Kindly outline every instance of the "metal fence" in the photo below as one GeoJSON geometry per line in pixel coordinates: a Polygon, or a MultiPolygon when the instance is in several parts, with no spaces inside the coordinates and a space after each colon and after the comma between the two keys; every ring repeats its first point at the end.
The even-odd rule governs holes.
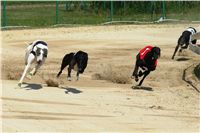
{"type": "Polygon", "coordinates": [[[61,24],[98,24],[116,22],[123,22],[127,23],[131,22],[142,23],[148,23],[168,21],[176,21],[178,22],[183,21],[192,22],[200,21],[200,1],[46,1],[42,2],[34,1],[1,1],[1,27],[16,26],[44,27],[61,24]]]}

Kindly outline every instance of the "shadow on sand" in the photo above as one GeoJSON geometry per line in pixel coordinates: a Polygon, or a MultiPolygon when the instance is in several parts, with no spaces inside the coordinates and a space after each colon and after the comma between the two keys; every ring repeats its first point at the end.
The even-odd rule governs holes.
{"type": "Polygon", "coordinates": [[[149,87],[141,86],[132,86],[131,88],[135,90],[140,90],[153,91],[153,88],[149,87]]]}
{"type": "Polygon", "coordinates": [[[71,93],[76,94],[82,93],[83,92],[75,88],[67,87],[62,87],[60,88],[65,89],[65,93],[67,94],[71,93]]]}
{"type": "Polygon", "coordinates": [[[175,60],[178,61],[185,61],[190,60],[190,58],[182,57],[175,60]]]}
{"type": "Polygon", "coordinates": [[[42,85],[40,84],[28,83],[24,83],[26,86],[22,88],[27,88],[27,90],[38,90],[42,88],[42,85]]]}

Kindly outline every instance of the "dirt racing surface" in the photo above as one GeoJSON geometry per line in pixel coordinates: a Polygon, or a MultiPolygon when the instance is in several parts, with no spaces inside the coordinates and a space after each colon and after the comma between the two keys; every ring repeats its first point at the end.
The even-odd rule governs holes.
{"type": "MultiPolygon", "coordinates": [[[[161,25],[141,25],[91,26],[68,28],[33,29],[23,30],[14,30],[2,31],[2,52],[1,56],[2,60],[2,124],[3,132],[200,132],[200,100],[199,93],[191,86],[182,79],[184,69],[193,64],[200,62],[200,56],[195,54],[188,50],[184,51],[181,55],[175,56],[175,60],[171,60],[177,41],[183,30],[190,26],[200,30],[200,26],[196,24],[182,24],[180,25],[165,24],[161,25]],[[130,78],[135,61],[135,57],[140,49],[149,44],[161,47],[161,57],[158,61],[157,69],[148,76],[143,83],[144,88],[138,89],[132,89],[137,83],[130,78]],[[21,89],[16,87],[24,68],[24,57],[26,45],[36,39],[40,39],[48,42],[49,52],[48,57],[45,63],[31,80],[25,79],[21,89]],[[75,72],[72,70],[72,81],[66,81],[67,69],[63,71],[62,76],[58,79],[59,87],[46,87],[44,77],[54,78],[58,72],[60,67],[61,61],[65,54],[79,50],[83,50],[89,54],[89,60],[88,65],[84,73],[80,75],[80,80],[75,82],[75,72]]],[[[199,81],[195,81],[197,86],[199,86],[199,81]]]]}

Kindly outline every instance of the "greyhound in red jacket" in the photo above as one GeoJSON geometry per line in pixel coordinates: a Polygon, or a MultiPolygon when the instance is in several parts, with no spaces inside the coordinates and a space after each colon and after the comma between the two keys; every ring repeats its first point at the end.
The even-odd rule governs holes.
{"type": "Polygon", "coordinates": [[[160,56],[161,51],[159,47],[147,46],[145,47],[139,51],[139,52],[136,57],[136,61],[135,66],[133,73],[131,77],[136,79],[135,80],[137,83],[139,79],[138,77],[144,76],[143,77],[140,82],[138,86],[141,86],[143,82],[147,75],[149,75],[150,72],[155,70],[157,65],[157,60],[160,56]],[[143,71],[140,70],[138,74],[138,70],[140,67],[143,71]]]}

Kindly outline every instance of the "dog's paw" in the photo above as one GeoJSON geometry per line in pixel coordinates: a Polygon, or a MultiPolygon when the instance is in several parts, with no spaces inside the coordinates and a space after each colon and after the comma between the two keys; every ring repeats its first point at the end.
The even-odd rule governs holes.
{"type": "Polygon", "coordinates": [[[131,78],[132,78],[133,80],[134,78],[137,83],[138,81],[139,80],[137,76],[133,76],[132,74],[131,78]]]}
{"type": "Polygon", "coordinates": [[[28,73],[26,76],[30,81],[33,75],[32,73],[28,73]]]}
{"type": "Polygon", "coordinates": [[[18,86],[21,87],[22,83],[18,83],[18,86]]]}
{"type": "Polygon", "coordinates": [[[16,89],[20,89],[22,85],[22,83],[18,83],[16,87],[14,88],[16,89]]]}
{"type": "Polygon", "coordinates": [[[135,80],[137,83],[139,80],[139,78],[136,77],[135,80]]]}
{"type": "Polygon", "coordinates": [[[71,81],[71,78],[69,77],[66,78],[68,79],[66,80],[71,81]]]}

